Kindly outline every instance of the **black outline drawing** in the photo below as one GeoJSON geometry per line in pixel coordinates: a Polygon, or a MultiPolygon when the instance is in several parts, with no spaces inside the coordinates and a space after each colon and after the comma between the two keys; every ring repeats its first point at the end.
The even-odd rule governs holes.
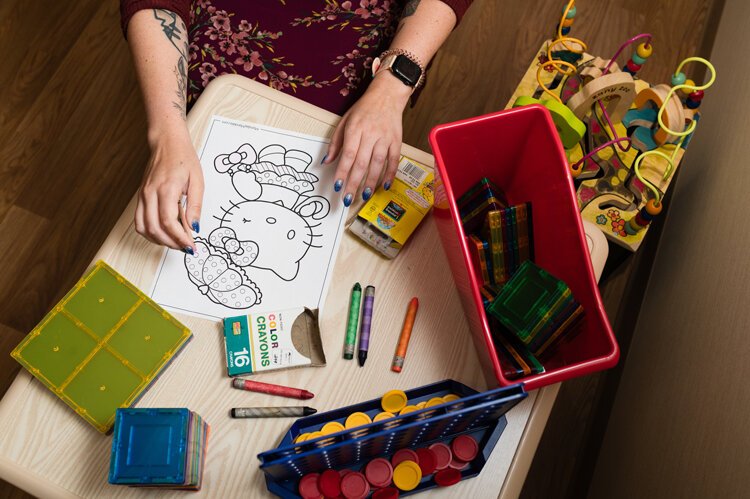
{"type": "Polygon", "coordinates": [[[230,206],[222,209],[222,216],[214,216],[220,225],[210,233],[207,239],[197,238],[203,247],[198,250],[205,259],[209,252],[213,264],[225,265],[227,269],[236,272],[243,280],[241,285],[257,293],[257,301],[245,307],[232,307],[215,299],[216,289],[191,271],[189,264],[196,265],[198,256],[185,255],[185,265],[191,281],[213,302],[232,308],[248,308],[261,302],[261,290],[247,275],[254,269],[269,271],[284,281],[291,282],[298,276],[300,264],[311,248],[323,248],[315,243],[315,238],[323,237],[314,230],[330,212],[330,203],[325,197],[312,194],[319,177],[306,171],[312,162],[312,156],[304,151],[286,148],[279,144],[271,144],[256,152],[252,145],[246,143],[229,153],[214,157],[214,166],[217,172],[230,175],[235,192],[242,198],[236,202],[229,200],[230,206]]]}
{"type": "Polygon", "coordinates": [[[196,285],[199,291],[213,302],[232,309],[246,309],[262,302],[262,293],[256,284],[250,279],[242,268],[235,265],[227,254],[209,244],[205,239],[197,237],[195,241],[197,252],[193,255],[185,255],[184,262],[190,281],[196,285]]]}

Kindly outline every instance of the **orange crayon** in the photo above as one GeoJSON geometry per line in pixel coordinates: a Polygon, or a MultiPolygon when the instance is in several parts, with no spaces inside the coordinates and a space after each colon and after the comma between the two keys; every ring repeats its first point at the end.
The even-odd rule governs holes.
{"type": "Polygon", "coordinates": [[[391,370],[395,372],[401,372],[405,358],[409,341],[419,305],[418,299],[415,297],[410,300],[406,315],[393,360],[391,370]]]}

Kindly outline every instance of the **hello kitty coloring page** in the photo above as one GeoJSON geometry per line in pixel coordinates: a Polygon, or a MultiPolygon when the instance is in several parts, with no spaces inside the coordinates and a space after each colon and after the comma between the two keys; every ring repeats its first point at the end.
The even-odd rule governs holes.
{"type": "Polygon", "coordinates": [[[164,252],[150,295],[159,304],[173,311],[215,319],[263,310],[283,309],[300,306],[321,308],[331,276],[346,217],[346,210],[333,188],[335,165],[320,165],[329,140],[275,128],[213,116],[199,156],[204,173],[205,187],[199,234],[193,234],[197,251],[192,255],[169,249],[164,252]]]}

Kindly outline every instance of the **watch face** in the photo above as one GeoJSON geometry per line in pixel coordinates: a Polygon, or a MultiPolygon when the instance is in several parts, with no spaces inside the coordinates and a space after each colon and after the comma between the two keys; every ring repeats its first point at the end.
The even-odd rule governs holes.
{"type": "Polygon", "coordinates": [[[395,60],[391,68],[393,73],[408,85],[415,86],[418,82],[421,76],[422,71],[418,65],[403,55],[399,55],[395,60]]]}

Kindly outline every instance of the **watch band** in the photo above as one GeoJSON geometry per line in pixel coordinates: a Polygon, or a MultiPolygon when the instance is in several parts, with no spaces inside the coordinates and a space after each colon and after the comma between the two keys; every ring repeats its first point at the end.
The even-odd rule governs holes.
{"type": "Polygon", "coordinates": [[[425,66],[417,56],[407,50],[395,48],[387,50],[380,54],[380,56],[374,59],[372,65],[372,72],[373,78],[380,70],[390,70],[397,56],[401,55],[407,58],[419,67],[421,72],[419,79],[413,88],[414,91],[425,83],[426,73],[425,66]]]}

